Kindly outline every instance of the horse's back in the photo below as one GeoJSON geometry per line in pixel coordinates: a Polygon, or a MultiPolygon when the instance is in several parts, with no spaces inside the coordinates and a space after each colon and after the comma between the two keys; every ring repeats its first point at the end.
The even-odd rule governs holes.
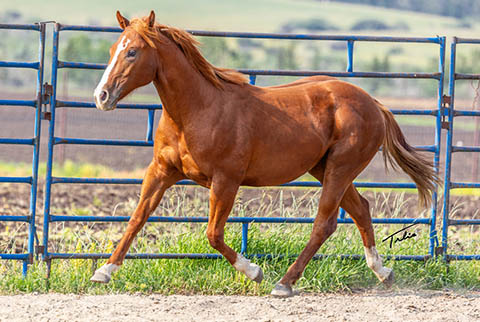
{"type": "Polygon", "coordinates": [[[320,131],[325,130],[326,122],[317,122],[326,118],[332,121],[341,117],[348,117],[344,122],[357,122],[369,124],[373,122],[383,121],[380,111],[378,107],[377,101],[361,88],[353,84],[328,76],[313,76],[297,80],[297,81],[287,84],[278,86],[260,88],[263,93],[262,98],[268,104],[274,104],[281,111],[286,111],[294,117],[300,117],[307,116],[309,121],[318,125],[320,131]],[[359,116],[362,120],[356,120],[359,116]]]}

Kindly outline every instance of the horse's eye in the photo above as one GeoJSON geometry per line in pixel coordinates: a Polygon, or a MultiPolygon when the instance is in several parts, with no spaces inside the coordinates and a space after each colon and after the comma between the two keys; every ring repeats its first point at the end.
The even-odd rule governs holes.
{"type": "Polygon", "coordinates": [[[135,57],[136,53],[136,51],[132,49],[130,49],[129,51],[128,49],[127,56],[128,57],[135,57]]]}

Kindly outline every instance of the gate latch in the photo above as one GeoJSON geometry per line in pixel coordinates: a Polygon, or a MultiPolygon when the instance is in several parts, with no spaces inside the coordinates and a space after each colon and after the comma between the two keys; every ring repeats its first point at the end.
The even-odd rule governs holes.
{"type": "Polygon", "coordinates": [[[447,117],[449,116],[449,111],[451,104],[451,96],[444,95],[442,96],[441,113],[441,127],[442,129],[446,129],[448,130],[450,125],[447,117]]]}
{"type": "Polygon", "coordinates": [[[42,103],[45,107],[45,111],[42,112],[42,119],[47,120],[51,120],[51,112],[46,111],[46,104],[47,106],[50,102],[51,95],[53,94],[53,87],[51,84],[45,83],[43,85],[43,90],[42,103]]]}

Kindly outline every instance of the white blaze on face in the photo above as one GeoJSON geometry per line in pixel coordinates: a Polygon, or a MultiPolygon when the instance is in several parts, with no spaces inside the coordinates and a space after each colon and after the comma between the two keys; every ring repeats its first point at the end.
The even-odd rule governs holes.
{"type": "Polygon", "coordinates": [[[107,67],[101,79],[94,92],[94,95],[96,102],[100,103],[101,102],[100,95],[102,91],[104,86],[108,80],[111,72],[115,66],[116,63],[118,59],[119,54],[124,50],[126,49],[130,41],[130,40],[125,37],[127,36],[123,36],[118,46],[117,47],[113,57],[110,63],[107,67]]]}

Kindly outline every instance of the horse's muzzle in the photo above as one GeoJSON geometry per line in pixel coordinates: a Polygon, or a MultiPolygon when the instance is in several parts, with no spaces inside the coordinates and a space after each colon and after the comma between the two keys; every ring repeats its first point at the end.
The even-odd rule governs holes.
{"type": "Polygon", "coordinates": [[[97,88],[94,93],[94,98],[96,106],[98,109],[106,111],[112,110],[116,108],[117,99],[114,95],[110,95],[109,91],[108,91],[104,89],[99,89],[97,88]]]}

